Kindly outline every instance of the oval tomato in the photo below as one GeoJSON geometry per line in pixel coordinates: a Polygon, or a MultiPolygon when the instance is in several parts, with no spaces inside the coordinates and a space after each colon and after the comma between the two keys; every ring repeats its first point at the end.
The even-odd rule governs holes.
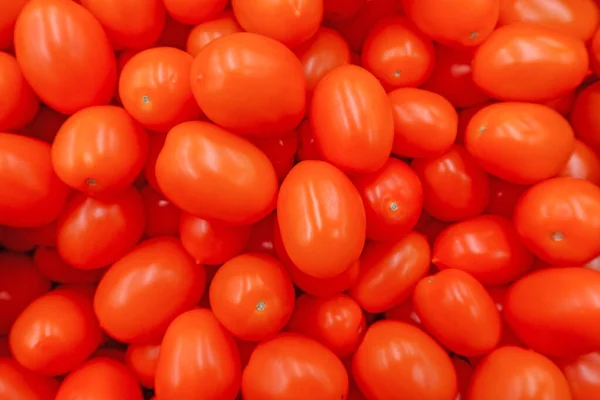
{"type": "Polygon", "coordinates": [[[568,382],[573,400],[586,400],[600,397],[600,352],[593,352],[574,358],[559,362],[559,365],[568,382]]]}
{"type": "Polygon", "coordinates": [[[3,78],[0,82],[0,92],[3,94],[0,98],[0,131],[15,131],[23,128],[33,120],[40,107],[39,100],[25,79],[15,58],[11,55],[6,53],[0,52],[0,74],[3,78]]]}
{"type": "Polygon", "coordinates": [[[600,120],[599,115],[595,111],[600,105],[600,82],[596,82],[585,88],[580,91],[575,101],[570,117],[570,121],[578,139],[590,146],[598,154],[600,154],[600,120]]]}
{"type": "MultiPolygon", "coordinates": [[[[73,267],[65,262],[60,256],[57,250],[52,247],[38,247],[35,251],[33,259],[35,266],[43,276],[54,282],[65,284],[93,284],[98,282],[107,270],[103,268],[90,270],[85,270],[73,267]]],[[[31,285],[30,279],[27,279],[28,285],[31,285]]]]}
{"type": "Polygon", "coordinates": [[[181,212],[160,193],[156,191],[149,185],[143,188],[140,192],[144,202],[144,208],[146,216],[145,230],[145,234],[150,237],[163,236],[178,236],[179,232],[179,224],[181,212]]]}
{"type": "Polygon", "coordinates": [[[8,357],[0,357],[0,398],[5,399],[34,400],[55,400],[55,396],[58,386],[58,382],[54,379],[36,374],[19,365],[15,360],[8,357]]]}
{"type": "Polygon", "coordinates": [[[126,364],[136,377],[139,383],[146,388],[154,388],[154,383],[157,363],[160,350],[160,345],[150,344],[132,344],[127,347],[125,355],[125,362],[126,364]]]}
{"type": "Polygon", "coordinates": [[[213,19],[208,20],[197,25],[192,29],[187,38],[186,46],[186,50],[192,57],[196,57],[199,52],[211,42],[223,36],[242,31],[242,29],[231,11],[224,11],[213,19]]]}
{"type": "Polygon", "coordinates": [[[590,146],[579,140],[575,140],[575,144],[574,149],[569,159],[559,174],[561,176],[577,178],[582,179],[586,179],[595,184],[600,186],[600,155],[595,152],[590,146]]]}
{"type": "Polygon", "coordinates": [[[207,21],[213,18],[223,11],[228,4],[228,0],[162,0],[168,13],[177,21],[182,24],[193,25],[207,21]]]}

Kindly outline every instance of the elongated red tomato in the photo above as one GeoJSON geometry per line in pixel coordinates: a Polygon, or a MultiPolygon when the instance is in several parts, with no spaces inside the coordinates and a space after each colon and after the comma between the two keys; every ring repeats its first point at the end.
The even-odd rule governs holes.
{"type": "Polygon", "coordinates": [[[494,98],[507,101],[526,101],[537,102],[553,100],[573,90],[582,82],[588,71],[588,54],[583,41],[565,35],[550,28],[534,24],[518,23],[505,26],[495,30],[485,42],[476,51],[472,65],[473,80],[477,85],[494,98]]]}
{"type": "Polygon", "coordinates": [[[34,90],[45,104],[62,113],[69,114],[89,106],[107,104],[113,96],[116,83],[116,60],[110,43],[101,25],[90,12],[74,1],[52,0],[32,0],[23,9],[15,25],[15,53],[23,74],[34,90]]]}
{"type": "Polygon", "coordinates": [[[154,388],[154,381],[157,363],[160,350],[160,344],[132,344],[127,347],[125,355],[125,362],[134,374],[141,385],[147,388],[154,388]]]}
{"type": "Polygon", "coordinates": [[[0,52],[0,76],[2,76],[0,83],[0,92],[3,94],[0,98],[0,131],[14,131],[23,128],[33,120],[40,107],[39,100],[25,79],[15,58],[11,55],[6,53],[0,52]]]}
{"type": "Polygon", "coordinates": [[[584,400],[598,398],[600,395],[600,353],[596,351],[577,357],[559,361],[558,363],[569,384],[573,400],[584,400]]]}
{"type": "Polygon", "coordinates": [[[196,25],[192,30],[187,38],[186,46],[186,50],[192,57],[196,57],[199,52],[209,43],[223,36],[242,31],[242,29],[235,18],[232,11],[228,10],[222,12],[216,17],[196,25]]]}
{"type": "Polygon", "coordinates": [[[52,378],[39,375],[28,370],[19,364],[14,359],[7,357],[0,357],[0,398],[5,399],[34,400],[55,400],[55,396],[58,386],[58,382],[52,378]]]}
{"type": "MultiPolygon", "coordinates": [[[[576,99],[569,119],[576,134],[578,139],[590,146],[598,154],[600,154],[600,121],[599,114],[594,111],[600,104],[600,82],[596,82],[581,90],[578,94],[576,99]]],[[[595,53],[600,54],[600,49],[595,53]]]]}
{"type": "Polygon", "coordinates": [[[394,136],[394,125],[391,106],[384,89],[376,78],[366,70],[354,65],[344,65],[335,69],[324,77],[317,85],[314,91],[309,116],[313,134],[323,159],[342,169],[357,172],[372,172],[382,167],[391,152],[394,136]]]}
{"type": "Polygon", "coordinates": [[[304,273],[320,278],[330,278],[341,273],[359,258],[364,245],[366,232],[366,220],[364,207],[359,193],[352,183],[340,170],[323,161],[303,161],[292,169],[282,184],[277,204],[279,229],[284,247],[292,262],[304,273]]]}
{"type": "Polygon", "coordinates": [[[211,123],[194,121],[180,124],[170,131],[156,162],[156,177],[159,185],[166,197],[184,211],[205,219],[214,219],[236,225],[247,225],[258,221],[275,209],[278,182],[274,169],[267,156],[251,143],[211,123]]]}

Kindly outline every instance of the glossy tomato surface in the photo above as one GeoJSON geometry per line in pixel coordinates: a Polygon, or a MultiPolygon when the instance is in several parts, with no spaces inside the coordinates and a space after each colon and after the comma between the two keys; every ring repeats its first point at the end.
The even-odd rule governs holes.
{"type": "Polygon", "coordinates": [[[242,30],[232,12],[227,10],[220,13],[213,19],[202,22],[194,27],[187,38],[186,47],[185,49],[193,58],[209,43],[221,37],[232,33],[241,32],[242,30]]]}

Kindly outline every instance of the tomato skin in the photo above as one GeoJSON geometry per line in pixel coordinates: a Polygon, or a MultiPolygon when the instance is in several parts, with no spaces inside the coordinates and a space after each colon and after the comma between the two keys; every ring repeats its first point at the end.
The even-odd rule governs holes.
{"type": "Polygon", "coordinates": [[[251,143],[213,124],[206,122],[194,121],[180,124],[170,131],[156,162],[155,172],[158,184],[167,198],[180,209],[201,218],[218,220],[233,225],[247,225],[258,221],[270,213],[275,208],[278,185],[276,174],[267,156],[251,143]],[[203,154],[210,154],[210,157],[198,157],[203,154]]]}
{"type": "Polygon", "coordinates": [[[228,1],[224,0],[162,0],[165,6],[167,11],[172,18],[180,23],[188,25],[195,25],[212,19],[226,8],[228,1]]]}
{"type": "Polygon", "coordinates": [[[507,101],[541,102],[555,99],[575,89],[583,80],[588,70],[588,53],[583,42],[546,27],[534,24],[518,23],[497,28],[477,50],[473,59],[472,68],[473,80],[482,89],[496,99],[507,101]],[[524,48],[530,49],[524,52],[524,48]]]}
{"type": "Polygon", "coordinates": [[[35,251],[33,258],[35,266],[41,274],[51,281],[64,284],[93,284],[99,282],[106,270],[102,268],[90,270],[86,270],[75,268],[67,264],[60,256],[55,248],[51,247],[38,247],[35,251]]]}
{"type": "Polygon", "coordinates": [[[576,91],[571,91],[564,95],[552,100],[545,102],[544,104],[558,112],[563,116],[568,117],[573,107],[576,97],[576,91]]]}
{"type": "Polygon", "coordinates": [[[156,369],[155,388],[157,398],[164,400],[191,400],[200,398],[208,400],[235,400],[241,384],[241,365],[239,352],[233,338],[219,323],[210,310],[206,309],[194,309],[178,316],[170,325],[163,339],[156,369]]]}
{"type": "Polygon", "coordinates": [[[597,398],[600,394],[600,353],[596,352],[592,352],[572,359],[568,359],[560,362],[558,364],[566,378],[569,385],[573,400],[584,400],[597,398]]]}
{"type": "Polygon", "coordinates": [[[575,140],[575,144],[574,149],[567,163],[564,165],[562,170],[559,174],[559,176],[570,177],[582,179],[586,179],[595,184],[600,186],[600,155],[595,152],[590,146],[579,140],[575,140]]]}
{"type": "Polygon", "coordinates": [[[14,36],[16,57],[23,74],[33,89],[44,103],[61,113],[70,114],[89,106],[108,104],[114,95],[116,82],[116,59],[109,41],[102,27],[89,11],[73,1],[51,0],[34,0],[27,3],[22,10],[16,22],[14,36]]]}
{"type": "Polygon", "coordinates": [[[284,247],[292,262],[303,272],[318,278],[330,278],[343,272],[350,264],[358,259],[364,246],[366,234],[366,221],[365,212],[359,192],[342,172],[330,164],[322,161],[302,161],[292,169],[282,184],[277,203],[279,229],[284,247]],[[335,210],[334,214],[329,210],[335,210]]]}
{"type": "Polygon", "coordinates": [[[242,29],[231,11],[223,11],[213,19],[202,22],[194,27],[187,38],[186,46],[186,50],[194,59],[204,47],[211,42],[219,38],[233,33],[242,32],[242,29]]]}
{"type": "Polygon", "coordinates": [[[552,361],[543,356],[532,351],[516,347],[507,346],[495,350],[482,361],[478,365],[472,377],[467,398],[473,400],[502,400],[506,399],[523,400],[536,400],[540,399],[555,400],[571,400],[571,396],[567,382],[560,370],[552,361]]]}
{"type": "Polygon", "coordinates": [[[355,354],[352,363],[352,371],[357,385],[366,398],[376,400],[392,399],[397,398],[431,400],[454,400],[457,393],[457,379],[452,362],[446,351],[424,332],[417,328],[408,324],[396,321],[379,321],[369,327],[362,342],[355,354]],[[420,379],[415,379],[413,375],[414,370],[420,370],[420,379]],[[398,393],[402,393],[402,397],[398,397],[398,393]]]}
{"type": "Polygon", "coordinates": [[[110,336],[124,343],[147,343],[160,339],[173,319],[178,315],[196,305],[202,297],[206,284],[206,275],[202,266],[196,264],[192,258],[188,255],[178,239],[169,237],[160,237],[147,240],[143,242],[111,266],[98,284],[94,299],[94,309],[102,327],[110,336]],[[153,313],[148,313],[149,308],[153,313]]]}
{"type": "Polygon", "coordinates": [[[516,229],[524,244],[540,259],[554,265],[581,265],[595,258],[600,252],[600,243],[597,239],[600,231],[600,188],[587,180],[568,178],[555,178],[540,183],[532,187],[523,194],[516,207],[513,221],[516,229]]]}
{"type": "Polygon", "coordinates": [[[344,170],[362,173],[375,171],[382,167],[390,154],[394,138],[394,123],[392,115],[392,108],[383,88],[377,79],[364,68],[353,65],[344,65],[335,69],[324,77],[317,85],[314,91],[309,116],[313,135],[323,159],[344,170]]]}
{"type": "Polygon", "coordinates": [[[149,185],[143,188],[140,192],[144,201],[145,219],[145,234],[150,237],[163,236],[178,236],[179,232],[179,224],[181,212],[160,193],[155,190],[149,185]]]}
{"type": "Polygon", "coordinates": [[[33,120],[40,107],[39,100],[23,76],[16,60],[12,55],[6,53],[0,52],[0,72],[2,79],[0,82],[0,92],[4,93],[0,101],[0,131],[15,131],[23,128],[33,120]]]}
{"type": "Polygon", "coordinates": [[[93,310],[92,301],[94,287],[90,286],[64,286],[53,290],[35,299],[19,316],[10,330],[9,341],[13,356],[21,365],[32,371],[43,375],[54,376],[62,375],[72,370],[88,358],[97,348],[103,339],[103,335],[93,310]]]}
{"type": "Polygon", "coordinates": [[[195,58],[191,70],[191,85],[193,94],[199,106],[209,119],[224,128],[236,133],[245,135],[268,136],[278,135],[293,130],[300,122],[305,115],[306,99],[306,84],[302,65],[293,52],[282,44],[271,38],[248,32],[240,32],[225,36],[208,44],[195,58]],[[223,54],[228,54],[227,59],[236,59],[234,64],[223,58],[223,54]],[[248,101],[250,95],[253,101],[248,101]]]}
{"type": "Polygon", "coordinates": [[[0,398],[5,399],[34,400],[55,400],[55,395],[58,387],[58,383],[55,379],[35,374],[20,365],[13,359],[7,357],[0,357],[0,398]]]}
{"type": "Polygon", "coordinates": [[[521,242],[511,221],[507,218],[495,215],[482,215],[452,225],[440,233],[435,242],[433,249],[433,262],[440,270],[457,269],[467,272],[483,284],[493,286],[507,284],[521,277],[532,267],[534,259],[532,254],[521,242]]]}
{"type": "Polygon", "coordinates": [[[580,91],[575,101],[570,117],[570,121],[578,139],[588,145],[598,154],[600,154],[600,118],[598,118],[598,114],[593,111],[600,105],[600,82],[596,82],[585,88],[580,91]]]}
{"type": "Polygon", "coordinates": [[[146,388],[154,388],[154,381],[157,363],[160,350],[160,345],[150,344],[132,344],[127,347],[125,355],[125,362],[126,364],[134,374],[141,385],[146,388]]]}
{"type": "Polygon", "coordinates": [[[348,375],[341,361],[328,349],[323,345],[312,339],[292,333],[287,333],[265,342],[260,343],[253,352],[242,376],[242,395],[245,400],[260,400],[264,399],[281,400],[291,400],[300,398],[329,399],[345,399],[348,392],[348,375]]]}
{"type": "Polygon", "coordinates": [[[4,51],[8,51],[12,49],[14,44],[14,28],[16,20],[24,6],[29,0],[17,0],[15,1],[7,1],[2,4],[3,8],[3,12],[0,16],[0,50],[4,51]]]}

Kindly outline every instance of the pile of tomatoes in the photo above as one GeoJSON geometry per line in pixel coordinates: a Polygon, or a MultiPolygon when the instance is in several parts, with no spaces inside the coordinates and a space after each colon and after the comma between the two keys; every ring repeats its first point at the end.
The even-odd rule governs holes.
{"type": "Polygon", "coordinates": [[[0,400],[600,400],[600,10],[593,0],[0,0],[0,400]]]}

